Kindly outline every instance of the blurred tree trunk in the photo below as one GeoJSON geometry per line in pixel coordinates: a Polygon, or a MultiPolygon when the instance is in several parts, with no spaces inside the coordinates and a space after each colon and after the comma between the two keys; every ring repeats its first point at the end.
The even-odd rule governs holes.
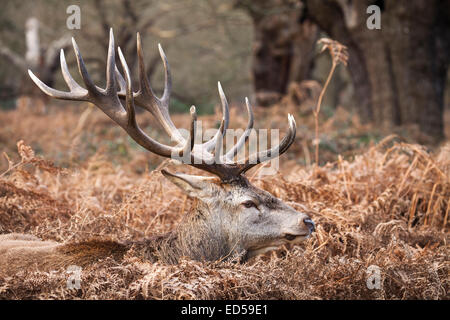
{"type": "Polygon", "coordinates": [[[450,2],[443,0],[397,0],[393,1],[373,0],[279,0],[243,1],[236,1],[235,6],[246,10],[254,22],[254,34],[253,73],[256,96],[258,105],[269,105],[277,101],[284,94],[290,81],[300,81],[310,78],[310,73],[313,63],[313,52],[314,44],[317,39],[317,26],[331,37],[347,46],[350,55],[348,68],[354,87],[355,99],[362,122],[374,121],[379,127],[390,128],[397,125],[416,124],[422,133],[436,141],[443,139],[443,114],[445,81],[449,63],[450,39],[449,24],[450,2]],[[367,19],[372,15],[367,12],[367,7],[375,4],[380,8],[381,29],[368,30],[367,19]]]}
{"type": "Polygon", "coordinates": [[[25,33],[26,51],[25,55],[21,55],[11,50],[7,46],[0,44],[0,54],[16,67],[23,76],[20,82],[17,83],[13,89],[11,97],[15,96],[19,97],[18,105],[30,105],[32,109],[30,97],[39,99],[38,103],[43,107],[39,112],[46,111],[45,103],[48,97],[29,79],[27,72],[28,69],[32,70],[35,75],[48,85],[52,86],[54,82],[56,73],[59,69],[59,54],[61,49],[67,48],[70,44],[70,37],[66,35],[46,45],[42,45],[39,34],[40,23],[35,17],[29,17],[26,22],[25,33]]]}
{"type": "Polygon", "coordinates": [[[323,0],[305,0],[309,17],[333,38],[348,46],[350,55],[349,68],[354,84],[356,96],[363,120],[371,120],[387,129],[395,125],[417,124],[422,132],[437,141],[443,138],[443,113],[445,80],[449,62],[450,36],[448,31],[450,5],[448,1],[433,0],[361,1],[323,0]],[[377,4],[381,10],[381,29],[368,30],[366,23],[370,14],[366,13],[367,6],[377,4]]]}
{"type": "MultiPolygon", "coordinates": [[[[55,41],[47,45],[42,45],[39,35],[39,27],[40,23],[35,17],[27,18],[25,35],[26,49],[25,55],[21,55],[11,50],[6,46],[0,43],[0,56],[3,56],[21,72],[25,75],[29,68],[45,83],[50,86],[53,85],[55,73],[59,70],[59,51],[66,48],[70,45],[70,37],[66,35],[55,41]]],[[[34,90],[36,87],[29,79],[27,74],[26,77],[19,86],[18,91],[20,94],[35,95],[41,96],[42,92],[38,89],[34,90]]]]}
{"type": "MultiPolygon", "coordinates": [[[[50,86],[53,86],[56,74],[60,69],[60,49],[67,49],[71,43],[69,35],[66,35],[46,45],[42,45],[39,35],[39,26],[40,22],[35,18],[32,17],[27,20],[26,25],[26,31],[25,35],[26,41],[25,65],[29,69],[45,83],[50,86]]],[[[29,80],[28,75],[26,77],[23,86],[31,85],[32,86],[24,89],[25,93],[34,96],[42,97],[42,91],[29,80]]]]}
{"type": "Polygon", "coordinates": [[[318,36],[317,27],[309,21],[304,19],[304,13],[301,9],[301,3],[297,1],[281,0],[262,0],[260,1],[235,1],[235,7],[245,9],[253,21],[254,27],[253,58],[252,70],[255,94],[258,106],[268,106],[277,102],[286,93],[289,82],[302,80],[310,77],[313,65],[313,49],[318,36]]]}

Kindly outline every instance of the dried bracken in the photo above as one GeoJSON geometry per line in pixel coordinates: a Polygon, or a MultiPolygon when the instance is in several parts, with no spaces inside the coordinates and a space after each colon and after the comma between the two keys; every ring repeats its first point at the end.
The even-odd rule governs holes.
{"type": "MultiPolygon", "coordinates": [[[[249,173],[255,184],[281,198],[294,207],[306,204],[319,212],[313,218],[317,223],[317,230],[313,237],[300,246],[266,255],[243,264],[224,262],[207,263],[183,260],[177,265],[151,263],[129,253],[121,263],[108,258],[82,270],[80,290],[66,289],[67,272],[61,269],[50,272],[21,272],[11,277],[0,279],[0,298],[9,299],[274,299],[449,299],[449,278],[448,217],[450,202],[450,148],[448,144],[433,154],[418,145],[395,142],[396,137],[389,137],[350,160],[342,159],[319,168],[298,165],[290,161],[280,161],[281,171],[275,177],[249,173]],[[373,264],[381,269],[381,289],[370,290],[367,286],[368,268],[373,264]]],[[[50,171],[40,167],[38,161],[16,166],[19,162],[36,158],[24,142],[18,148],[28,156],[18,156],[8,149],[11,169],[0,178],[0,233],[25,232],[47,240],[79,241],[97,237],[134,240],[172,230],[193,202],[163,178],[159,172],[146,169],[149,164],[156,166],[162,161],[133,147],[129,141],[122,143],[126,153],[121,162],[114,148],[104,148],[90,154],[79,155],[76,162],[67,158],[72,153],[62,154],[59,163],[71,164],[62,175],[59,168],[50,171]]],[[[61,121],[61,113],[47,116],[47,121],[60,124],[58,135],[70,137],[76,113],[64,112],[71,120],[61,121]]],[[[96,129],[98,135],[117,137],[105,120],[96,115],[84,124],[96,129]],[[100,129],[102,122],[109,130],[100,129]]],[[[72,143],[60,147],[50,136],[46,152],[57,155],[56,150],[70,150],[72,143]]],[[[79,143],[92,144],[92,139],[101,139],[93,135],[82,137],[79,143]]],[[[185,168],[186,173],[194,173],[195,168],[185,168]]],[[[32,120],[22,117],[24,123],[32,120]]]]}
{"type": "Polygon", "coordinates": [[[328,50],[332,58],[333,63],[337,65],[337,64],[341,63],[347,66],[348,58],[348,52],[347,47],[338,42],[338,41],[327,38],[321,38],[323,39],[318,40],[318,44],[322,44],[322,47],[321,52],[328,50]]]}

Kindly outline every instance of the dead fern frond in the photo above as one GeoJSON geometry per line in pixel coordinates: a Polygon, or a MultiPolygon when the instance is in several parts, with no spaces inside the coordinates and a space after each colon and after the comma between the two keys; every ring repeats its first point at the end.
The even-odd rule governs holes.
{"type": "Polygon", "coordinates": [[[341,63],[347,66],[349,56],[348,53],[347,47],[343,45],[337,41],[327,38],[322,38],[318,40],[318,44],[322,44],[323,45],[321,51],[321,53],[328,49],[333,62],[333,64],[337,64],[341,63]]]}
{"type": "Polygon", "coordinates": [[[329,73],[325,83],[321,92],[319,96],[315,110],[313,110],[313,113],[315,121],[315,138],[313,144],[315,147],[315,162],[317,167],[319,163],[319,146],[320,142],[319,135],[319,121],[318,116],[320,112],[322,101],[327,88],[334,72],[338,64],[341,63],[347,67],[348,56],[347,47],[334,40],[326,38],[321,38],[323,39],[318,40],[318,44],[322,44],[323,46],[321,52],[328,50],[332,59],[332,65],[329,73]]]}

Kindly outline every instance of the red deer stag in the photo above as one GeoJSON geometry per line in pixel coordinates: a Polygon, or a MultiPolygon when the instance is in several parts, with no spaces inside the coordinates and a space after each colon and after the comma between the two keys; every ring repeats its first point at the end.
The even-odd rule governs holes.
{"type": "Polygon", "coordinates": [[[219,129],[212,139],[202,144],[194,143],[196,128],[196,108],[191,106],[190,137],[184,138],[171,120],[168,109],[172,83],[168,61],[160,45],[159,49],[165,71],[165,86],[163,96],[157,99],[146,76],[141,41],[137,34],[137,47],[140,89],[133,92],[129,69],[119,47],[118,52],[124,75],[120,73],[115,64],[115,50],[113,34],[111,29],[106,72],[106,89],[99,88],[93,83],[87,71],[76,42],[72,39],[79,70],[86,89],[75,82],[69,72],[63,50],[60,57],[62,73],[70,91],[66,92],[56,90],[45,85],[29,70],[29,75],[39,88],[48,95],[59,99],[92,102],[120,126],[140,145],[151,152],[169,158],[176,156],[184,163],[215,175],[206,177],[172,173],[161,169],[162,174],[191,197],[198,199],[190,212],[175,230],[166,234],[144,240],[125,243],[111,241],[91,240],[73,243],[59,243],[51,241],[42,241],[30,235],[8,234],[0,236],[0,269],[14,272],[28,266],[35,266],[41,269],[52,269],[73,264],[81,266],[94,262],[101,258],[111,256],[120,260],[129,251],[148,260],[175,263],[183,256],[198,260],[215,260],[237,258],[243,261],[251,257],[274,249],[288,243],[298,243],[308,237],[314,230],[314,224],[308,214],[312,211],[305,207],[299,212],[267,192],[254,187],[243,174],[255,165],[278,156],[286,151],[293,142],[296,134],[296,125],[293,117],[288,115],[289,131],[279,144],[267,150],[250,155],[241,164],[234,160],[237,153],[246,143],[253,127],[253,113],[247,98],[246,103],[249,119],[247,128],[234,146],[222,156],[219,151],[229,123],[228,103],[219,82],[218,87],[222,105],[223,118],[219,129]],[[145,134],[136,121],[135,103],[149,111],[173,140],[177,142],[177,146],[161,144],[145,134]]]}

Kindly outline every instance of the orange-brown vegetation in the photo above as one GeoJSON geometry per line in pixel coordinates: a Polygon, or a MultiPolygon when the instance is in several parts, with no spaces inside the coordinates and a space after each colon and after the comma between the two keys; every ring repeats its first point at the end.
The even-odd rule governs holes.
{"type": "MultiPolygon", "coordinates": [[[[131,254],[120,263],[108,258],[83,269],[80,290],[67,289],[66,282],[68,275],[63,268],[49,272],[23,270],[12,277],[0,278],[0,299],[40,298],[127,299],[139,298],[158,299],[392,299],[448,299],[450,286],[449,266],[450,152],[449,143],[431,151],[419,145],[409,144],[396,136],[389,136],[374,144],[379,134],[369,127],[361,125],[356,117],[339,108],[334,115],[321,121],[321,166],[314,170],[311,141],[314,137],[314,119],[306,116],[312,109],[295,109],[298,126],[297,140],[288,153],[280,158],[280,172],[274,176],[260,176],[258,166],[247,174],[256,185],[272,193],[294,207],[304,202],[318,212],[313,218],[317,225],[315,234],[302,245],[277,251],[245,263],[183,261],[175,266],[143,261],[131,254]],[[367,270],[373,264],[381,269],[381,288],[372,291],[366,286],[367,270]]],[[[0,151],[4,153],[0,167],[0,233],[22,232],[34,235],[42,239],[66,242],[98,238],[117,240],[136,240],[173,229],[193,202],[163,177],[158,170],[164,166],[171,166],[173,171],[195,172],[194,168],[178,167],[142,149],[133,142],[101,112],[83,106],[50,110],[47,115],[26,114],[22,111],[3,112],[0,116],[0,151]]],[[[285,128],[286,107],[280,106],[271,109],[256,111],[257,127],[285,128]]],[[[141,114],[142,126],[152,136],[162,140],[162,133],[147,115],[141,114]]],[[[176,115],[173,122],[180,127],[188,122],[188,115],[176,115]]],[[[216,116],[202,116],[202,120],[213,126],[218,124],[216,116]]],[[[231,127],[244,127],[246,119],[233,123],[231,127]]]]}

